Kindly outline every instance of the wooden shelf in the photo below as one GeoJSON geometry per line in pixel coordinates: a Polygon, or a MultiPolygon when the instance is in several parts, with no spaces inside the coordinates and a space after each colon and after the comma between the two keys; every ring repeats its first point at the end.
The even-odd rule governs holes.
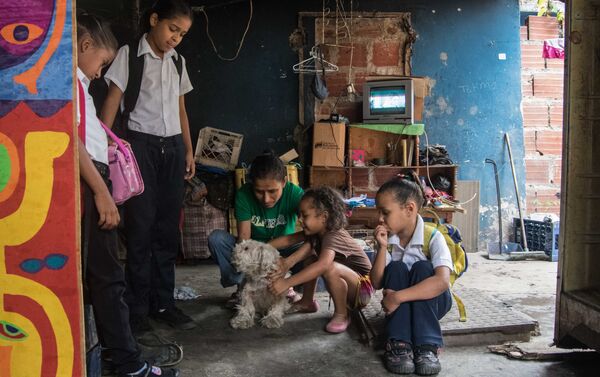
{"type": "MultiPolygon", "coordinates": [[[[375,228],[379,222],[379,217],[378,210],[373,207],[357,207],[352,210],[352,215],[349,219],[349,225],[358,225],[365,226],[369,228],[375,228]]],[[[457,212],[463,213],[466,211],[462,208],[440,207],[426,207],[426,209],[431,210],[437,214],[440,219],[447,223],[452,223],[453,214],[457,212]]],[[[423,217],[432,217],[425,212],[421,213],[423,217]]]]}
{"type": "MultiPolygon", "coordinates": [[[[365,194],[372,199],[381,185],[406,170],[413,170],[420,176],[426,176],[428,171],[431,178],[438,174],[442,174],[450,180],[451,184],[450,195],[456,198],[456,189],[458,165],[433,165],[431,166],[413,166],[409,167],[393,166],[347,167],[309,167],[309,186],[314,187],[324,185],[334,187],[346,193],[350,196],[357,196],[365,194]]],[[[353,214],[349,221],[352,225],[357,224],[375,227],[378,222],[377,208],[368,207],[358,207],[353,210],[353,214]]],[[[463,208],[445,207],[427,207],[436,213],[443,220],[451,224],[454,212],[464,212],[463,208]]]]}
{"type": "MultiPolygon", "coordinates": [[[[408,161],[411,166],[402,166],[392,165],[357,167],[353,166],[309,166],[309,186],[313,187],[325,185],[336,188],[352,197],[364,194],[373,199],[381,185],[407,170],[413,170],[420,176],[429,176],[432,180],[435,175],[442,174],[450,180],[450,186],[449,195],[456,197],[456,190],[458,165],[441,165],[419,166],[419,136],[410,136],[356,127],[349,126],[347,130],[346,163],[349,164],[351,150],[363,150],[367,164],[376,158],[401,163],[408,161]],[[386,149],[388,145],[397,145],[397,155],[390,156],[386,149]]],[[[375,208],[360,207],[353,210],[353,214],[350,220],[350,224],[359,224],[374,228],[378,222],[378,214],[375,208]]],[[[462,210],[449,207],[432,207],[431,209],[441,218],[447,222],[451,222],[453,213],[462,210]]]]}
{"type": "Polygon", "coordinates": [[[313,166],[309,167],[309,186],[313,187],[321,185],[327,185],[347,192],[352,196],[357,196],[361,194],[366,194],[373,197],[381,185],[387,181],[395,177],[400,173],[407,170],[414,170],[420,176],[426,176],[428,171],[431,178],[438,174],[442,174],[450,180],[451,184],[450,195],[456,197],[456,188],[458,165],[432,165],[428,168],[425,166],[413,166],[409,167],[393,166],[348,167],[317,167],[313,166]]]}

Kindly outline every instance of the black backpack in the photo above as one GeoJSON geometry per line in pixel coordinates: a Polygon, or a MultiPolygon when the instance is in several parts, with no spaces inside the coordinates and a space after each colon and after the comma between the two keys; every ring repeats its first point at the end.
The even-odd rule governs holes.
{"type": "MultiPolygon", "coordinates": [[[[125,92],[124,93],[124,109],[121,118],[121,124],[126,130],[131,111],[135,108],[141,87],[144,64],[144,55],[137,56],[137,48],[132,48],[133,45],[138,46],[139,41],[135,44],[129,44],[129,57],[128,61],[129,65],[129,77],[125,92]]],[[[181,81],[183,67],[181,58],[177,58],[174,54],[172,58],[178,72],[180,83],[181,81]]]]}

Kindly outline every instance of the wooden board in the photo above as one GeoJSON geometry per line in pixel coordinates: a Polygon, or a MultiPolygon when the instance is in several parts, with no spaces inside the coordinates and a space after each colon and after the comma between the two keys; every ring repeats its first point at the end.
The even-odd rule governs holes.
{"type": "Polygon", "coordinates": [[[406,140],[407,147],[411,139],[413,142],[413,148],[412,161],[409,161],[408,165],[414,166],[418,164],[418,137],[403,135],[354,127],[349,127],[348,136],[348,154],[354,149],[365,150],[365,162],[369,163],[374,159],[384,158],[388,164],[401,165],[401,156],[403,152],[402,147],[403,143],[402,140],[406,140]],[[389,153],[387,152],[388,144],[396,147],[397,150],[396,161],[390,161],[389,153]]]}
{"type": "Polygon", "coordinates": [[[467,252],[478,252],[479,220],[479,209],[480,201],[479,197],[480,185],[480,181],[457,181],[457,199],[461,202],[468,202],[461,206],[466,209],[466,213],[456,213],[453,218],[453,223],[460,230],[463,240],[463,245],[467,252]]]}
{"type": "Polygon", "coordinates": [[[328,186],[336,188],[342,190],[346,188],[347,183],[346,168],[326,167],[317,167],[309,166],[309,187],[328,186]]]}

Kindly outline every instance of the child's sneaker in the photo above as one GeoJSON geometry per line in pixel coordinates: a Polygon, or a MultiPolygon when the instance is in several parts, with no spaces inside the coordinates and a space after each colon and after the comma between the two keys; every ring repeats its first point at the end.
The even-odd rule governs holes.
{"type": "Polygon", "coordinates": [[[152,366],[147,363],[145,363],[143,368],[139,371],[132,373],[119,374],[119,377],[175,377],[179,377],[180,373],[178,369],[174,368],[163,368],[152,366]]]}
{"type": "Polygon", "coordinates": [[[414,361],[416,372],[419,375],[425,375],[425,376],[438,374],[441,370],[441,365],[438,358],[438,351],[437,346],[433,345],[423,345],[416,347],[414,361]]]}
{"type": "Polygon", "coordinates": [[[385,344],[384,362],[386,369],[391,372],[397,374],[412,374],[415,370],[415,365],[413,361],[413,354],[411,345],[401,341],[391,339],[385,344]]]}

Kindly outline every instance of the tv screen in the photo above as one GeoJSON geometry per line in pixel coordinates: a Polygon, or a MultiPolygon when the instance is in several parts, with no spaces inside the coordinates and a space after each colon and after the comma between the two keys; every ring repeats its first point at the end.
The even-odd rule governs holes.
{"type": "Polygon", "coordinates": [[[387,87],[371,88],[370,93],[369,100],[370,114],[374,115],[397,114],[406,114],[406,90],[405,86],[395,86],[393,87],[387,87]]]}
{"type": "Polygon", "coordinates": [[[384,124],[412,124],[414,119],[413,115],[414,99],[414,92],[413,81],[409,78],[398,78],[400,79],[378,80],[366,81],[363,86],[363,122],[367,123],[384,124]]]}

